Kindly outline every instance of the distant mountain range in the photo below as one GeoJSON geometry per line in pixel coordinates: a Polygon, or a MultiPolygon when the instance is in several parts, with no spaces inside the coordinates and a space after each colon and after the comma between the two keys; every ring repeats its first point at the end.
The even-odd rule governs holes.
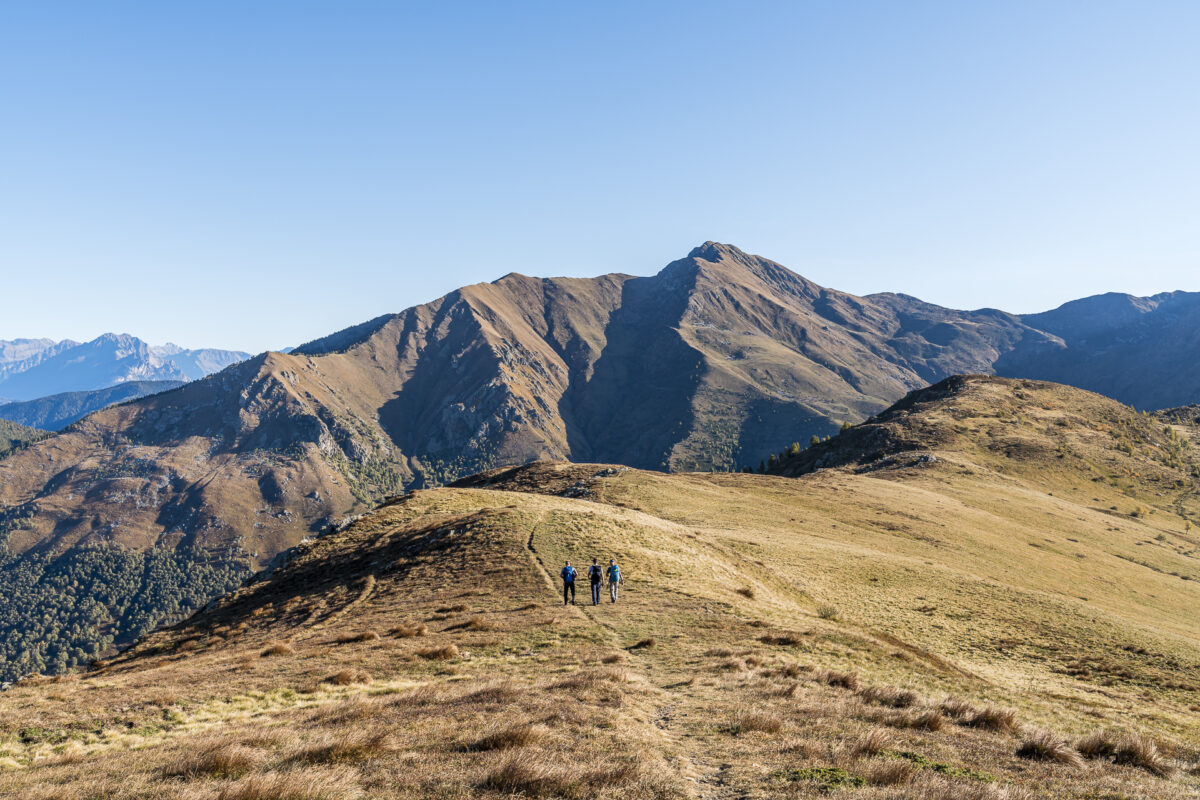
{"type": "Polygon", "coordinates": [[[114,404],[177,388],[185,382],[169,381],[129,381],[106,388],[83,392],[69,392],[47,396],[33,400],[0,404],[0,418],[33,428],[48,431],[58,431],[93,412],[114,404]]]}
{"type": "MultiPolygon", "coordinates": [[[[184,548],[183,575],[199,564],[263,565],[283,549],[392,493],[444,483],[488,468],[543,459],[614,463],[659,470],[729,470],[752,464],[789,443],[836,432],[843,421],[861,421],[915,390],[959,373],[990,373],[1074,383],[1150,409],[1200,400],[1200,375],[1190,367],[1200,355],[1200,295],[1179,293],[1144,299],[1105,295],[1026,317],[991,309],[958,312],[893,293],[859,297],[819,286],[769,260],[709,241],[649,278],[613,273],[590,279],[530,277],[514,273],[310,342],[289,354],[264,353],[177,389],[99,410],[53,438],[30,444],[0,462],[0,541],[14,570],[35,556],[47,578],[79,559],[184,548]]],[[[105,385],[148,378],[187,379],[182,360],[162,355],[133,337],[102,337],[94,342],[50,353],[58,344],[8,343],[37,364],[0,381],[0,396],[43,395],[85,353],[109,352],[92,374],[105,385]],[[32,372],[46,376],[35,389],[26,387],[32,372]]],[[[121,642],[158,618],[149,610],[136,622],[105,622],[106,634],[121,642]]],[[[183,579],[180,592],[204,594],[183,579]]]]}
{"type": "Polygon", "coordinates": [[[69,340],[27,339],[0,341],[0,396],[8,401],[26,401],[67,392],[91,391],[133,381],[170,381],[183,382],[198,379],[249,357],[248,353],[211,349],[188,350],[172,344],[154,346],[127,334],[108,333],[84,344],[69,340]]]}

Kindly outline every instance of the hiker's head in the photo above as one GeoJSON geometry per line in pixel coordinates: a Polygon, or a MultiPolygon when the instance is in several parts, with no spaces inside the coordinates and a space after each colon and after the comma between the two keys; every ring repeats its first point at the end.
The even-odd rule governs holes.
{"type": "Polygon", "coordinates": [[[593,564],[599,565],[598,564],[598,559],[593,558],[593,564]]]}
{"type": "Polygon", "coordinates": [[[566,561],[565,562],[565,566],[570,566],[570,561],[568,560],[566,561]]]}
{"type": "Polygon", "coordinates": [[[610,565],[615,565],[615,559],[610,559],[610,565]]]}

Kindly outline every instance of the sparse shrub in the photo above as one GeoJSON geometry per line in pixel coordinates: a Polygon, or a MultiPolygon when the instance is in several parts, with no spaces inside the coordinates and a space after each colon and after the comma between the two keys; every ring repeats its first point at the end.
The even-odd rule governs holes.
{"type": "Polygon", "coordinates": [[[468,749],[476,751],[483,751],[500,750],[526,746],[540,740],[548,733],[548,729],[543,725],[524,723],[520,723],[503,727],[496,727],[470,745],[468,749]]]}
{"type": "Polygon", "coordinates": [[[755,599],[756,595],[755,591],[752,587],[746,586],[747,587],[742,587],[735,590],[737,594],[741,595],[749,599],[755,599]]]}
{"type": "Polygon", "coordinates": [[[817,613],[820,618],[826,620],[835,621],[840,618],[840,613],[836,606],[829,604],[821,604],[817,609],[817,613]]]}
{"type": "Polygon", "coordinates": [[[1016,751],[1017,756],[1025,759],[1057,763],[1077,767],[1082,765],[1083,760],[1079,753],[1066,742],[1050,731],[1042,730],[1028,735],[1022,742],[1016,751]]]}
{"type": "Polygon", "coordinates": [[[389,630],[388,633],[399,638],[412,638],[427,635],[428,629],[425,624],[418,623],[416,624],[407,624],[398,626],[389,630]]]}
{"type": "Polygon", "coordinates": [[[783,722],[781,718],[776,715],[766,712],[749,710],[741,712],[734,716],[727,727],[728,732],[737,735],[750,732],[760,732],[772,734],[778,733],[782,730],[783,722]]]}
{"type": "Polygon", "coordinates": [[[270,644],[261,652],[261,656],[265,657],[287,655],[292,655],[296,653],[295,648],[285,642],[278,642],[270,644]]]}
{"type": "Polygon", "coordinates": [[[864,701],[896,708],[908,708],[914,706],[920,698],[915,692],[888,686],[875,687],[871,686],[864,686],[859,689],[858,694],[864,701]]]}
{"type": "Polygon", "coordinates": [[[442,646],[425,648],[417,651],[417,655],[428,660],[451,660],[459,657],[459,650],[457,646],[452,644],[442,646]]]}
{"type": "Polygon", "coordinates": [[[361,669],[345,669],[327,677],[322,682],[340,686],[371,683],[371,676],[367,672],[361,669]]]}
{"type": "Polygon", "coordinates": [[[379,640],[379,634],[372,630],[340,636],[336,640],[337,644],[342,644],[371,641],[379,640]]]}
{"type": "Polygon", "coordinates": [[[243,775],[260,766],[265,762],[265,756],[261,751],[235,743],[212,743],[195,752],[184,754],[164,772],[169,776],[193,778],[207,776],[234,778],[243,775]]]}
{"type": "Polygon", "coordinates": [[[657,643],[655,637],[649,637],[641,640],[628,648],[631,650],[654,648],[657,643]]]}

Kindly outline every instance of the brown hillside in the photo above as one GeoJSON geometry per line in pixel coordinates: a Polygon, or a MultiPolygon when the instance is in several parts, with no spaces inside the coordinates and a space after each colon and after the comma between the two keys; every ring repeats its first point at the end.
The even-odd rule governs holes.
{"type": "Polygon", "coordinates": [[[970,378],[914,399],[901,426],[935,433],[934,460],[862,470],[856,461],[795,478],[737,474],[663,474],[614,466],[548,462],[488,472],[450,488],[417,491],[290,552],[276,568],[184,623],[151,635],[119,657],[82,676],[23,682],[0,696],[0,792],[23,797],[250,798],[582,797],[608,793],[634,798],[824,797],[834,793],[874,800],[1200,797],[1200,626],[1200,541],[1188,526],[1196,492],[1166,491],[1187,473],[1164,462],[1166,442],[1178,441],[1178,461],[1190,464],[1193,434],[1084,393],[1044,384],[970,378]],[[564,559],[584,562],[617,557],[626,577],[621,603],[562,607],[554,577],[564,559]],[[1066,442],[1063,458],[1045,442],[1066,442]]]}
{"type": "Polygon", "coordinates": [[[79,663],[195,606],[303,538],[406,487],[437,485],[484,469],[545,458],[613,462],[654,469],[732,469],[795,437],[834,431],[841,420],[866,417],[909,391],[953,371],[986,369],[998,352],[1046,344],[1047,337],[998,312],[952,312],[895,295],[860,298],[821,288],[775,263],[710,242],[649,278],[539,279],[513,274],[319,340],[288,354],[266,353],[176,390],[104,410],[0,463],[0,568],[23,589],[0,604],[0,678],[79,663]],[[90,596],[111,598],[87,615],[75,615],[59,585],[81,586],[99,572],[107,583],[90,588],[90,596]],[[173,562],[159,570],[130,562],[130,554],[173,562]]]}

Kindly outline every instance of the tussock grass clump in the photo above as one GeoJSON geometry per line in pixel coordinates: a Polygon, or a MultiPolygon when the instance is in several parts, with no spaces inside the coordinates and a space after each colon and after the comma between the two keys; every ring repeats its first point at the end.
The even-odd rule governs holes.
{"type": "Polygon", "coordinates": [[[874,757],[893,748],[894,738],[890,732],[882,728],[876,728],[859,737],[853,742],[850,749],[853,754],[860,756],[874,757]]]}
{"type": "Polygon", "coordinates": [[[1080,753],[1051,731],[1041,730],[1028,735],[1017,749],[1015,754],[1021,758],[1032,760],[1057,763],[1075,767],[1082,766],[1083,760],[1080,753]]]}
{"type": "Polygon", "coordinates": [[[519,723],[511,725],[494,727],[486,734],[469,745],[468,749],[474,751],[484,751],[501,750],[527,746],[541,740],[550,731],[546,726],[538,724],[519,723]]]}
{"type": "Polygon", "coordinates": [[[216,800],[354,800],[362,796],[355,772],[343,769],[327,770],[309,768],[282,772],[269,772],[247,776],[222,788],[216,800]]]}
{"type": "Polygon", "coordinates": [[[1013,710],[992,705],[973,710],[961,721],[965,726],[1001,733],[1007,733],[1014,732],[1017,728],[1016,714],[1013,710]]]}
{"type": "Polygon", "coordinates": [[[528,611],[539,610],[544,607],[542,603],[536,602],[532,602],[521,607],[516,610],[519,611],[528,611]]]}
{"type": "Polygon", "coordinates": [[[816,610],[818,616],[822,619],[833,621],[840,620],[840,614],[839,610],[836,606],[829,604],[820,604],[816,610]]]}
{"type": "Polygon", "coordinates": [[[1099,731],[1082,739],[1076,744],[1076,748],[1083,757],[1091,760],[1108,759],[1116,764],[1135,767],[1144,770],[1160,777],[1167,777],[1174,773],[1174,769],[1163,755],[1156,742],[1137,733],[1120,735],[1110,731],[1099,731]]]}
{"type": "Polygon", "coordinates": [[[756,595],[754,588],[748,586],[742,587],[735,590],[737,594],[749,599],[755,599],[756,595]]]}
{"type": "Polygon", "coordinates": [[[783,729],[783,720],[775,714],[759,711],[743,711],[735,715],[725,729],[733,735],[740,735],[751,732],[759,732],[771,734],[778,734],[783,729]]]}
{"type": "Polygon", "coordinates": [[[208,776],[234,778],[239,777],[261,766],[265,761],[265,755],[259,750],[232,742],[210,743],[193,752],[183,754],[164,771],[167,776],[193,778],[208,776]]]}
{"type": "Polygon", "coordinates": [[[444,614],[448,614],[461,613],[469,610],[469,606],[462,604],[458,604],[450,606],[442,607],[435,609],[435,613],[444,614]]]}
{"type": "Polygon", "coordinates": [[[325,678],[322,682],[335,685],[342,686],[357,684],[366,684],[371,682],[371,676],[364,670],[355,668],[353,669],[345,669],[325,678]]]}
{"type": "Polygon", "coordinates": [[[731,657],[735,654],[734,650],[727,648],[715,648],[707,650],[704,654],[707,657],[726,658],[731,657]]]}
{"type": "Polygon", "coordinates": [[[949,697],[942,702],[939,707],[944,714],[954,720],[963,720],[971,717],[978,713],[978,709],[969,702],[964,699],[956,697],[949,697]]]}
{"type": "Polygon", "coordinates": [[[482,687],[464,696],[463,701],[469,704],[477,704],[511,702],[522,696],[526,692],[519,685],[507,680],[500,680],[482,687]]]}
{"type": "Polygon", "coordinates": [[[898,714],[889,719],[888,723],[896,727],[930,731],[940,731],[945,727],[946,721],[940,710],[936,709],[921,711],[910,711],[898,714]]]}
{"type": "Polygon", "coordinates": [[[336,643],[340,644],[344,644],[380,640],[379,634],[372,630],[340,636],[336,639],[336,643]]]}
{"type": "Polygon", "coordinates": [[[421,622],[416,624],[407,624],[398,626],[393,628],[388,631],[389,635],[395,636],[399,638],[412,638],[426,635],[428,632],[428,627],[421,622]]]}
{"type": "Polygon", "coordinates": [[[399,749],[398,741],[389,732],[374,732],[357,729],[349,729],[330,736],[301,748],[292,756],[293,760],[311,763],[357,762],[395,752],[399,749]]]}
{"type": "Polygon", "coordinates": [[[894,786],[908,783],[913,779],[916,769],[912,764],[906,761],[884,760],[863,765],[861,772],[868,784],[875,786],[894,786]]]}
{"type": "Polygon", "coordinates": [[[657,642],[654,637],[649,637],[641,640],[628,648],[629,650],[646,649],[656,647],[657,642]]]}
{"type": "Polygon", "coordinates": [[[260,654],[262,657],[266,657],[288,655],[293,655],[296,651],[294,647],[285,642],[276,642],[268,645],[260,654]]]}
{"type": "Polygon", "coordinates": [[[604,656],[601,660],[601,663],[610,665],[624,662],[627,659],[623,653],[613,653],[604,656]]]}
{"type": "Polygon", "coordinates": [[[858,691],[862,684],[858,674],[854,672],[850,672],[822,670],[815,675],[818,681],[832,687],[843,688],[853,691],[858,691]]]}
{"type": "Polygon", "coordinates": [[[458,630],[464,630],[486,632],[496,630],[496,626],[492,623],[487,621],[481,617],[475,616],[463,622],[448,626],[445,630],[449,631],[458,630]]]}
{"type": "Polygon", "coordinates": [[[858,694],[864,701],[894,708],[909,708],[917,704],[919,697],[915,692],[888,686],[864,686],[859,689],[858,694]]]}
{"type": "Polygon", "coordinates": [[[459,650],[457,646],[453,644],[426,648],[418,650],[416,654],[422,658],[429,660],[453,660],[459,656],[459,650]]]}

